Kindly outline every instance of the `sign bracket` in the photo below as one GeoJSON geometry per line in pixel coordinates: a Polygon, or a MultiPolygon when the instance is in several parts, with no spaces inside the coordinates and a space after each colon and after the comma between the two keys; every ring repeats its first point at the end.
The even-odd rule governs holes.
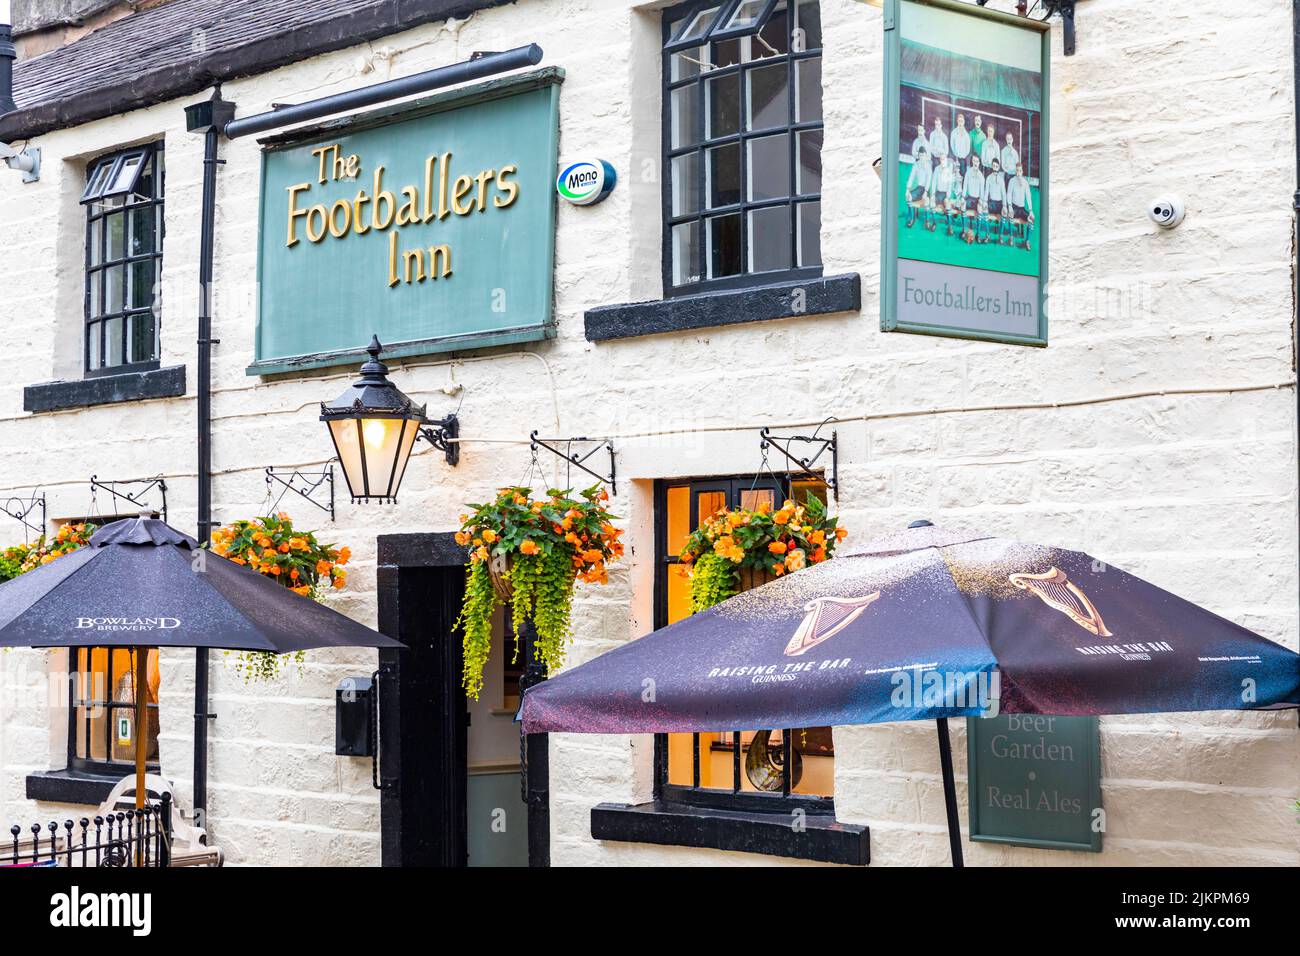
{"type": "Polygon", "coordinates": [[[119,501],[128,503],[137,512],[147,509],[158,513],[163,521],[167,522],[167,485],[162,475],[151,478],[101,482],[95,474],[90,477],[91,493],[91,514],[97,513],[96,502],[96,492],[100,489],[107,491],[115,508],[119,501]],[[156,490],[161,498],[160,507],[154,507],[147,501],[147,496],[156,490]],[[138,491],[120,490],[133,486],[141,486],[138,491]]]}
{"type": "Polygon", "coordinates": [[[338,459],[330,459],[321,471],[305,471],[294,469],[290,471],[278,470],[273,466],[266,466],[267,497],[269,502],[274,494],[276,484],[282,486],[268,511],[275,512],[286,495],[291,491],[321,510],[329,514],[331,522],[336,519],[335,504],[335,486],[333,462],[338,459]],[[314,495],[323,488],[328,488],[328,504],[318,501],[314,495]]]}
{"type": "Polygon", "coordinates": [[[10,496],[0,510],[10,517],[20,522],[25,527],[25,532],[30,532],[40,536],[44,534],[47,517],[46,508],[46,497],[44,493],[37,490],[27,497],[10,496]],[[30,517],[38,507],[40,512],[40,521],[35,523],[30,517]]]}
{"type": "Polygon", "coordinates": [[[798,435],[782,436],[773,435],[769,427],[764,427],[761,431],[760,451],[766,452],[770,446],[779,452],[804,475],[808,477],[823,480],[838,503],[839,497],[838,460],[838,447],[837,432],[833,431],[829,438],[819,437],[820,426],[811,436],[798,435]],[[828,450],[830,454],[830,475],[819,474],[812,469],[828,450]],[[794,443],[817,446],[816,450],[801,456],[792,452],[791,447],[794,443]]]}
{"type": "Polygon", "coordinates": [[[575,467],[600,481],[608,484],[612,495],[617,495],[615,452],[612,440],[601,438],[574,437],[557,439],[543,439],[538,437],[538,430],[530,432],[531,451],[535,457],[538,449],[544,449],[564,460],[569,467],[575,467]],[[609,455],[608,474],[602,474],[586,464],[594,455],[605,449],[609,455]],[[593,446],[584,451],[572,449],[574,444],[593,446]],[[564,443],[565,451],[554,446],[564,443]]]}

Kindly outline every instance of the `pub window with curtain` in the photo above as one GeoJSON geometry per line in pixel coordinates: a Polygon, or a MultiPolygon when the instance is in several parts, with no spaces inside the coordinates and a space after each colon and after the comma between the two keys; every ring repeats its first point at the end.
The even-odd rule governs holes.
{"type": "Polygon", "coordinates": [[[162,143],[153,143],[102,156],[89,163],[81,203],[86,210],[85,327],[83,343],[84,370],[87,377],[159,368],[158,290],[163,246],[164,153],[162,143]]]}
{"type": "Polygon", "coordinates": [[[698,0],[666,10],[663,17],[664,277],[665,296],[821,275],[820,227],[821,157],[823,134],[821,82],[821,20],[818,0],[698,0]]]}
{"type": "MultiPolygon", "coordinates": [[[[811,813],[833,814],[834,752],[830,727],[738,729],[726,732],[657,734],[655,738],[655,797],[666,802],[740,810],[786,812],[799,806],[811,813]]],[[[690,615],[690,581],[677,571],[679,553],[690,532],[721,509],[777,507],[789,497],[803,503],[810,495],[826,503],[828,490],[823,482],[768,475],[756,480],[753,476],[661,482],[657,488],[656,517],[656,628],[662,628],[690,615]]],[[[739,588],[744,591],[763,582],[742,573],[739,588]]]]}

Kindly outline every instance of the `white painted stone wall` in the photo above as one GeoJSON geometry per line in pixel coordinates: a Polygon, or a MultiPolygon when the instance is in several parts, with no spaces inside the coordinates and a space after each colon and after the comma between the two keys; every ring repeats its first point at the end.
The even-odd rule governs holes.
{"type": "MultiPolygon", "coordinates": [[[[879,187],[869,165],[880,152],[882,39],[879,10],[850,0],[823,0],[825,153],[822,243],[826,274],[860,273],[862,312],[593,344],[583,339],[584,308],[659,296],[659,19],[655,9],[609,0],[528,0],[225,85],[243,116],[533,40],[568,74],[561,96],[561,153],[599,152],[619,168],[621,185],[600,207],[559,209],[555,287],[558,339],[541,345],[414,361],[394,368],[400,386],[438,410],[460,402],[465,437],[523,438],[531,431],[619,435],[619,511],[629,523],[629,559],[606,588],[582,593],[571,660],[580,662],[651,630],[652,478],[756,470],[758,426],[841,417],[841,514],[858,540],[916,519],[1085,549],[1287,645],[1297,646],[1296,460],[1291,268],[1293,164],[1290,7],[1281,0],[1238,6],[1192,0],[1152,11],[1124,0],[1090,0],[1080,11],[1079,55],[1053,58],[1052,347],[1042,351],[878,332],[879,187]],[[1147,198],[1173,188],[1188,198],[1188,220],[1176,232],[1158,232],[1143,215],[1147,198]],[[1082,398],[1177,390],[1193,392],[1056,408],[1082,398]],[[372,50],[387,50],[364,75],[357,66],[372,50]]],[[[191,529],[194,517],[194,353],[201,140],[185,132],[181,107],[195,97],[40,137],[44,175],[34,186],[0,170],[0,320],[9,344],[0,354],[0,494],[44,487],[53,519],[85,514],[91,473],[108,480],[166,474],[172,523],[191,529]],[[22,411],[22,385],[79,374],[83,223],[77,202],[88,157],[161,135],[167,141],[167,182],[162,363],[189,366],[188,397],[33,416],[22,411]]],[[[1103,788],[1110,829],[1101,856],[967,845],[972,864],[1298,864],[1300,836],[1289,807],[1300,789],[1300,738],[1295,714],[1193,714],[1103,719],[1103,788]]],[[[342,677],[372,670],[373,653],[311,653],[307,666],[270,686],[246,686],[215,654],[210,797],[213,833],[232,863],[373,864],[379,860],[378,805],[367,762],[333,756],[333,688],[342,677]]],[[[316,465],[332,454],[314,406],[342,389],[352,370],[258,381],[243,373],[253,353],[258,147],[242,140],[225,147],[219,190],[214,428],[215,516],[227,520],[256,513],[264,499],[263,466],[316,465]]],[[[836,802],[840,819],[871,824],[873,865],[946,864],[947,846],[932,725],[836,728],[836,802]]],[[[524,446],[466,442],[456,471],[423,445],[392,508],[342,506],[325,534],[355,551],[350,587],[330,600],[360,621],[375,624],[375,535],[453,528],[462,503],[518,480],[527,463],[524,446]]],[[[650,738],[552,736],[552,854],[555,864],[769,864],[768,857],[593,842],[587,812],[597,801],[644,801],[651,792],[650,738]]],[[[24,775],[64,765],[64,698],[45,694],[46,672],[62,670],[46,651],[0,653],[0,823],[86,812],[24,801],[24,775]]],[[[164,654],[162,712],[164,769],[188,799],[193,655],[164,654]]],[[[954,744],[964,797],[964,738],[958,722],[954,744]]]]}

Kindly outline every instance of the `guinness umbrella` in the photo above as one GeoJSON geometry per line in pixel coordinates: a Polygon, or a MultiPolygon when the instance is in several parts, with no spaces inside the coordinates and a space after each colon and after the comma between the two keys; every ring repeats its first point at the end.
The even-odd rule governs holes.
{"type": "Polygon", "coordinates": [[[402,647],[398,642],[230,560],[198,548],[197,542],[161,521],[143,516],[110,523],[95,533],[87,546],[0,585],[0,647],[130,647],[136,650],[136,805],[144,806],[145,726],[146,647],[193,647],[284,653],[323,647],[402,647]]]}
{"type": "Polygon", "coordinates": [[[1279,708],[1300,706],[1300,655],[1085,553],[991,537],[949,532],[918,521],[912,527],[826,562],[777,579],[610,652],[527,691],[522,705],[525,732],[601,733],[730,731],[737,728],[804,727],[926,719],[938,720],[953,863],[960,864],[960,843],[946,719],[1004,713],[1070,715],[1279,708]]]}

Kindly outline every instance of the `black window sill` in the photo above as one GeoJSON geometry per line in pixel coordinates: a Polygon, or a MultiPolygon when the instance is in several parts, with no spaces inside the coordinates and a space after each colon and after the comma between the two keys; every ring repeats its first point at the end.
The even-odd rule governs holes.
{"type": "Polygon", "coordinates": [[[140,400],[183,396],[186,390],[185,366],[173,366],[157,369],[96,376],[78,380],[60,381],[32,385],[24,387],[24,409],[35,413],[140,400]]]}
{"type": "Polygon", "coordinates": [[[593,839],[717,849],[859,866],[869,864],[869,830],[868,826],[840,823],[828,817],[809,814],[801,831],[794,828],[789,814],[763,814],[701,808],[658,802],[636,805],[604,803],[592,808],[591,829],[593,839]]]}
{"type": "MultiPolygon", "coordinates": [[[[70,769],[34,773],[26,776],[26,798],[30,800],[96,806],[102,804],[117,783],[130,772],[129,768],[125,768],[121,774],[110,775],[70,769]]],[[[157,768],[150,767],[150,772],[157,773],[157,768]]]]}
{"type": "Polygon", "coordinates": [[[657,301],[595,307],[585,313],[585,336],[591,342],[768,320],[859,311],[861,307],[860,276],[853,274],[793,280],[741,289],[701,293],[657,301]]]}

